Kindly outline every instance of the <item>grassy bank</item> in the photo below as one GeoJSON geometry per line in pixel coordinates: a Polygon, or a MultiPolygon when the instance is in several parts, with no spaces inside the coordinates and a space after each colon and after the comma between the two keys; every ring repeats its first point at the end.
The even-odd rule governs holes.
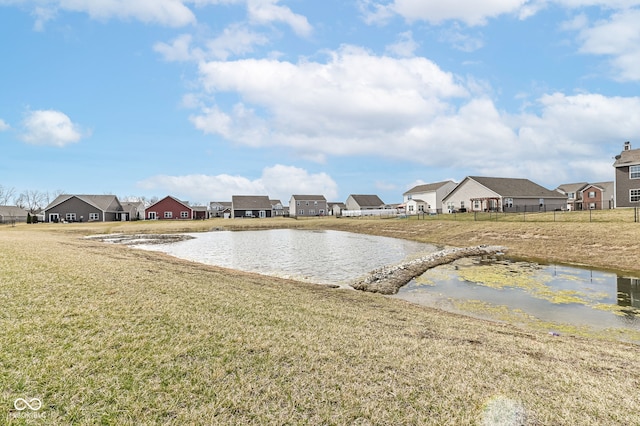
{"type": "Polygon", "coordinates": [[[514,327],[445,313],[372,294],[334,289],[200,265],[148,252],[81,239],[82,235],[117,232],[160,232],[281,226],[342,229],[461,246],[485,243],[508,246],[513,254],[576,263],[597,263],[617,269],[636,270],[639,266],[606,253],[615,248],[634,258],[634,223],[604,223],[610,229],[584,227],[590,223],[571,224],[529,223],[325,219],[321,220],[216,220],[200,222],[0,226],[0,325],[0,372],[2,416],[11,424],[456,424],[483,424],[483,420],[503,416],[527,420],[525,424],[574,425],[640,424],[637,402],[640,373],[633,367],[640,354],[638,345],[525,332],[514,327]],[[39,398],[44,406],[38,411],[14,409],[16,398],[39,398]]]}

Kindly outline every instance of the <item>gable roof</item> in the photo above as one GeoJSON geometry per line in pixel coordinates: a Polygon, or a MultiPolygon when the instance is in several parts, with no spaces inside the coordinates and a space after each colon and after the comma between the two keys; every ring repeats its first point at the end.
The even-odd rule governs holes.
{"type": "Polygon", "coordinates": [[[157,201],[146,208],[146,210],[149,210],[154,206],[167,199],[170,199],[178,203],[191,210],[194,208],[187,203],[189,202],[185,202],[178,199],[174,197],[169,195],[157,201]]]}
{"type": "Polygon", "coordinates": [[[17,206],[0,206],[0,217],[25,217],[28,215],[28,211],[25,209],[21,208],[17,206]]]}
{"type": "Polygon", "coordinates": [[[615,156],[616,161],[614,162],[613,167],[617,168],[619,167],[623,167],[632,165],[636,165],[640,164],[640,149],[625,149],[620,154],[615,156]]]}
{"type": "Polygon", "coordinates": [[[565,198],[567,197],[557,191],[553,191],[545,188],[527,179],[519,178],[482,177],[479,176],[468,176],[457,186],[460,187],[466,180],[473,180],[490,190],[503,197],[532,198],[565,198]]]}
{"type": "Polygon", "coordinates": [[[436,191],[447,184],[454,183],[453,181],[449,180],[450,181],[436,182],[438,183],[423,184],[415,186],[409,190],[402,194],[405,195],[415,193],[432,192],[436,191]]]}
{"type": "Polygon", "coordinates": [[[232,206],[233,210],[271,210],[272,206],[268,196],[256,196],[234,195],[232,198],[232,206]]]}
{"type": "Polygon", "coordinates": [[[325,201],[326,203],[326,198],[322,195],[292,195],[292,198],[294,198],[299,201],[301,200],[310,201],[325,201]]]}
{"type": "Polygon", "coordinates": [[[351,194],[350,197],[361,207],[373,207],[377,208],[383,206],[384,202],[376,195],[351,194]]]}
{"type": "Polygon", "coordinates": [[[585,187],[589,185],[587,182],[579,182],[581,183],[577,183],[563,184],[557,187],[556,190],[564,194],[575,193],[577,193],[584,189],[585,187]]]}
{"type": "Polygon", "coordinates": [[[83,195],[61,194],[52,202],[44,209],[45,211],[51,209],[64,202],[65,202],[74,197],[104,212],[108,211],[109,207],[115,202],[120,206],[122,206],[115,195],[83,195]]]}

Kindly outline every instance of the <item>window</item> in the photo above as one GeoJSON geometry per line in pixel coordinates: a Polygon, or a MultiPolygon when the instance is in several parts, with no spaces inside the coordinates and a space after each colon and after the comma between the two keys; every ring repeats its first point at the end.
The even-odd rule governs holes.
{"type": "Polygon", "coordinates": [[[314,201],[314,205],[317,205],[318,203],[318,201],[314,201]]]}
{"type": "Polygon", "coordinates": [[[306,205],[308,206],[309,205],[309,201],[306,201],[306,205]]]}
{"type": "Polygon", "coordinates": [[[189,212],[187,211],[181,211],[181,218],[184,219],[188,218],[189,216],[189,212]]]}
{"type": "Polygon", "coordinates": [[[573,192],[571,192],[567,194],[569,200],[570,199],[575,199],[575,193],[573,192]]]}
{"type": "Polygon", "coordinates": [[[310,209],[308,212],[309,215],[315,215],[315,211],[314,209],[310,209]]]}
{"type": "Polygon", "coordinates": [[[76,221],[76,213],[66,213],[65,220],[71,222],[76,221]]]}
{"type": "Polygon", "coordinates": [[[465,208],[465,203],[464,201],[460,201],[460,208],[465,208]]]}
{"type": "Polygon", "coordinates": [[[418,205],[418,209],[420,212],[424,212],[424,205],[418,205]]]}
{"type": "Polygon", "coordinates": [[[589,209],[594,209],[596,208],[596,204],[594,203],[589,203],[589,209]]]}
{"type": "Polygon", "coordinates": [[[156,220],[157,218],[157,212],[149,212],[148,214],[148,218],[151,220],[156,220]]]}
{"type": "Polygon", "coordinates": [[[513,206],[513,198],[505,198],[503,202],[505,208],[512,208],[513,206]]]}
{"type": "Polygon", "coordinates": [[[298,211],[298,215],[302,216],[303,214],[304,216],[304,211],[303,209],[299,209],[298,211]]]}
{"type": "Polygon", "coordinates": [[[300,206],[301,204],[300,200],[299,202],[298,200],[296,203],[297,206],[300,206]]]}
{"type": "Polygon", "coordinates": [[[630,192],[630,202],[639,202],[640,200],[640,189],[631,189],[630,192]]]}
{"type": "Polygon", "coordinates": [[[408,208],[409,212],[413,212],[414,211],[414,207],[413,205],[409,205],[408,208]]]}
{"type": "Polygon", "coordinates": [[[595,191],[590,191],[588,194],[588,198],[595,198],[596,196],[595,191]]]}
{"type": "Polygon", "coordinates": [[[323,216],[325,215],[325,211],[324,209],[320,209],[319,212],[320,215],[323,216]]]}
{"type": "Polygon", "coordinates": [[[630,179],[636,179],[640,178],[640,165],[633,165],[635,166],[630,166],[629,170],[630,174],[630,179]]]}
{"type": "Polygon", "coordinates": [[[539,199],[539,204],[540,206],[544,206],[544,199],[542,198],[539,199]]]}
{"type": "Polygon", "coordinates": [[[99,220],[99,213],[89,213],[89,220],[91,221],[95,221],[99,220]]]}
{"type": "Polygon", "coordinates": [[[473,201],[474,205],[474,210],[479,210],[480,208],[480,202],[479,200],[475,200],[473,201]]]}
{"type": "Polygon", "coordinates": [[[253,211],[245,211],[245,217],[254,217],[253,211]]]}
{"type": "Polygon", "coordinates": [[[173,216],[171,211],[165,211],[164,214],[164,218],[167,219],[171,219],[173,216]]]}

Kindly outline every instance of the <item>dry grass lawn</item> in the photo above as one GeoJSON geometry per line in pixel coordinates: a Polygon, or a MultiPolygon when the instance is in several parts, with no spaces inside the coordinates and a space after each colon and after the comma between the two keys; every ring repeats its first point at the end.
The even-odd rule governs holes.
{"type": "Polygon", "coordinates": [[[83,239],[84,234],[120,232],[162,232],[280,226],[342,229],[461,246],[486,243],[506,245],[514,255],[640,272],[637,253],[640,224],[620,222],[582,223],[373,220],[330,219],[301,221],[283,220],[212,220],[196,222],[1,226],[0,231],[0,384],[0,419],[8,424],[210,425],[215,424],[398,424],[453,425],[478,424],[587,425],[640,425],[638,403],[640,346],[629,344],[528,332],[509,325],[478,320],[418,306],[379,295],[335,289],[201,265],[150,252],[83,239]],[[44,406],[38,411],[14,409],[16,398],[39,398],[44,406]]]}

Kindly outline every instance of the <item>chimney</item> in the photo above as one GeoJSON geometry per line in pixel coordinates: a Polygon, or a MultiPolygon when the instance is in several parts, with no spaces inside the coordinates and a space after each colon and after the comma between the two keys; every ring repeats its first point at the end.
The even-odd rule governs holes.
{"type": "Polygon", "coordinates": [[[624,142],[624,151],[632,150],[631,149],[631,143],[629,141],[625,141],[627,142],[624,142]]]}

